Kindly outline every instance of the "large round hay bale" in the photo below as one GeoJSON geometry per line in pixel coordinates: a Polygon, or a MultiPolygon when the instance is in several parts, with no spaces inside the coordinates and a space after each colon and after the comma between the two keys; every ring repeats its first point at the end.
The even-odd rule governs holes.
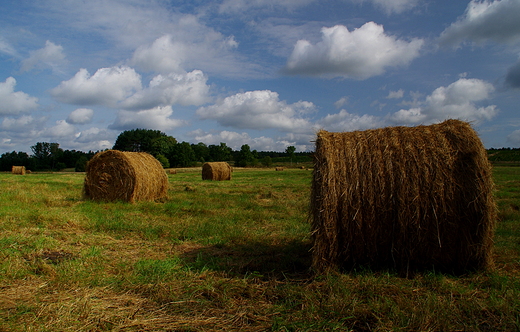
{"type": "Polygon", "coordinates": [[[86,170],[86,175],[84,183],[84,193],[86,198],[99,201],[114,201],[119,200],[131,202],[140,201],[151,201],[167,197],[168,183],[168,178],[159,161],[149,154],[141,152],[125,152],[114,150],[108,150],[97,154],[87,163],[86,170]]]}
{"type": "Polygon", "coordinates": [[[24,175],[26,174],[26,170],[25,166],[12,166],[12,174],[20,175],[24,175]]]}
{"type": "Polygon", "coordinates": [[[491,254],[496,217],[496,208],[493,196],[492,170],[484,148],[478,136],[468,123],[457,120],[450,120],[429,126],[405,127],[394,127],[371,130],[340,133],[321,131],[317,134],[311,201],[311,215],[313,250],[313,266],[316,271],[363,266],[374,268],[393,268],[406,273],[419,270],[430,269],[460,273],[470,270],[485,269],[493,265],[491,254]]]}
{"type": "Polygon", "coordinates": [[[213,180],[218,181],[227,180],[231,180],[231,175],[232,169],[230,165],[226,162],[205,162],[202,167],[202,180],[213,180]]]}

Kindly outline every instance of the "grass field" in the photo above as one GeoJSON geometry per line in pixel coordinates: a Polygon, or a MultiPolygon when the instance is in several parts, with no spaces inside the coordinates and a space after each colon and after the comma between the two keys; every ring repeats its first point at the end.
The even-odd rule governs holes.
{"type": "Polygon", "coordinates": [[[98,203],[82,200],[83,174],[68,173],[15,175],[0,173],[0,331],[364,331],[520,331],[520,167],[494,167],[500,220],[495,239],[496,270],[455,277],[430,271],[405,279],[390,271],[372,271],[362,270],[316,277],[310,271],[308,208],[312,171],[297,169],[281,171],[254,169],[236,169],[230,182],[201,181],[200,169],[183,169],[169,176],[169,199],[162,203],[98,203]]]}

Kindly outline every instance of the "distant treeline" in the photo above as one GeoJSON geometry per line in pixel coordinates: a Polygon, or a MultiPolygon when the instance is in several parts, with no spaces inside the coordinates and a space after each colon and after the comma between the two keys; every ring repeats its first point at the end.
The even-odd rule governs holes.
{"type": "MultiPolygon", "coordinates": [[[[224,143],[217,145],[207,145],[203,143],[192,144],[185,142],[179,142],[174,138],[157,130],[136,129],[122,132],[118,137],[112,149],[124,151],[143,152],[148,152],[158,159],[165,168],[174,167],[188,167],[211,161],[225,161],[230,162],[236,166],[249,167],[270,167],[275,164],[282,163],[308,163],[312,161],[312,152],[295,152],[295,146],[289,146],[284,152],[262,151],[251,150],[248,144],[243,144],[240,150],[233,150],[224,143]]],[[[98,151],[85,152],[73,150],[64,150],[60,148],[58,143],[39,142],[31,146],[32,154],[16,151],[5,153],[0,156],[0,171],[11,171],[12,166],[25,166],[27,170],[40,171],[57,171],[68,168],[72,168],[76,171],[84,171],[87,163],[98,151]]]]}
{"type": "Polygon", "coordinates": [[[499,149],[493,148],[487,150],[489,160],[493,162],[520,162],[520,148],[501,148],[499,149]]]}

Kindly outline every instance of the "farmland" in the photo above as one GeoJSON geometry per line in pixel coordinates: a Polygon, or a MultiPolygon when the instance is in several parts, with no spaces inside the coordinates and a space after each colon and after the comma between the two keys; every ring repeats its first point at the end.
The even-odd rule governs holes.
{"type": "Polygon", "coordinates": [[[165,202],[101,203],[82,200],[83,173],[0,174],[0,331],[7,331],[180,331],[350,331],[511,331],[520,329],[520,167],[494,167],[499,219],[495,240],[495,270],[455,276],[429,271],[405,279],[390,271],[357,270],[316,276],[310,270],[311,263],[308,212],[311,177],[311,170],[292,169],[276,172],[272,169],[235,169],[231,181],[202,181],[199,168],[178,169],[177,174],[169,174],[168,198],[165,202]]]}

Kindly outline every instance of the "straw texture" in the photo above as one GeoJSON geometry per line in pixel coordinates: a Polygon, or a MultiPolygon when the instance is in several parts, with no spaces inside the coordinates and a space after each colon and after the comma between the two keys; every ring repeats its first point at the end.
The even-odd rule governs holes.
{"type": "Polygon", "coordinates": [[[161,199],[166,197],[168,188],[168,178],[159,161],[149,154],[141,152],[125,152],[114,150],[108,150],[97,154],[87,163],[86,170],[86,175],[84,183],[84,194],[86,198],[99,201],[114,201],[119,200],[131,202],[140,201],[151,201],[161,199]]]}
{"type": "Polygon", "coordinates": [[[26,173],[26,169],[25,166],[12,166],[12,174],[23,175],[27,174],[26,173]]]}
{"type": "Polygon", "coordinates": [[[428,126],[406,127],[397,127],[342,133],[318,132],[317,137],[311,199],[311,220],[313,248],[313,268],[318,271],[342,268],[349,269],[358,266],[369,266],[373,268],[394,268],[401,272],[406,272],[432,268],[458,273],[470,270],[490,268],[493,264],[491,255],[496,216],[491,169],[485,150],[478,136],[468,123],[457,120],[449,120],[442,123],[428,126]]]}
{"type": "Polygon", "coordinates": [[[231,166],[226,162],[205,162],[202,167],[202,180],[212,180],[216,181],[231,180],[231,176],[232,170],[231,166]]]}

